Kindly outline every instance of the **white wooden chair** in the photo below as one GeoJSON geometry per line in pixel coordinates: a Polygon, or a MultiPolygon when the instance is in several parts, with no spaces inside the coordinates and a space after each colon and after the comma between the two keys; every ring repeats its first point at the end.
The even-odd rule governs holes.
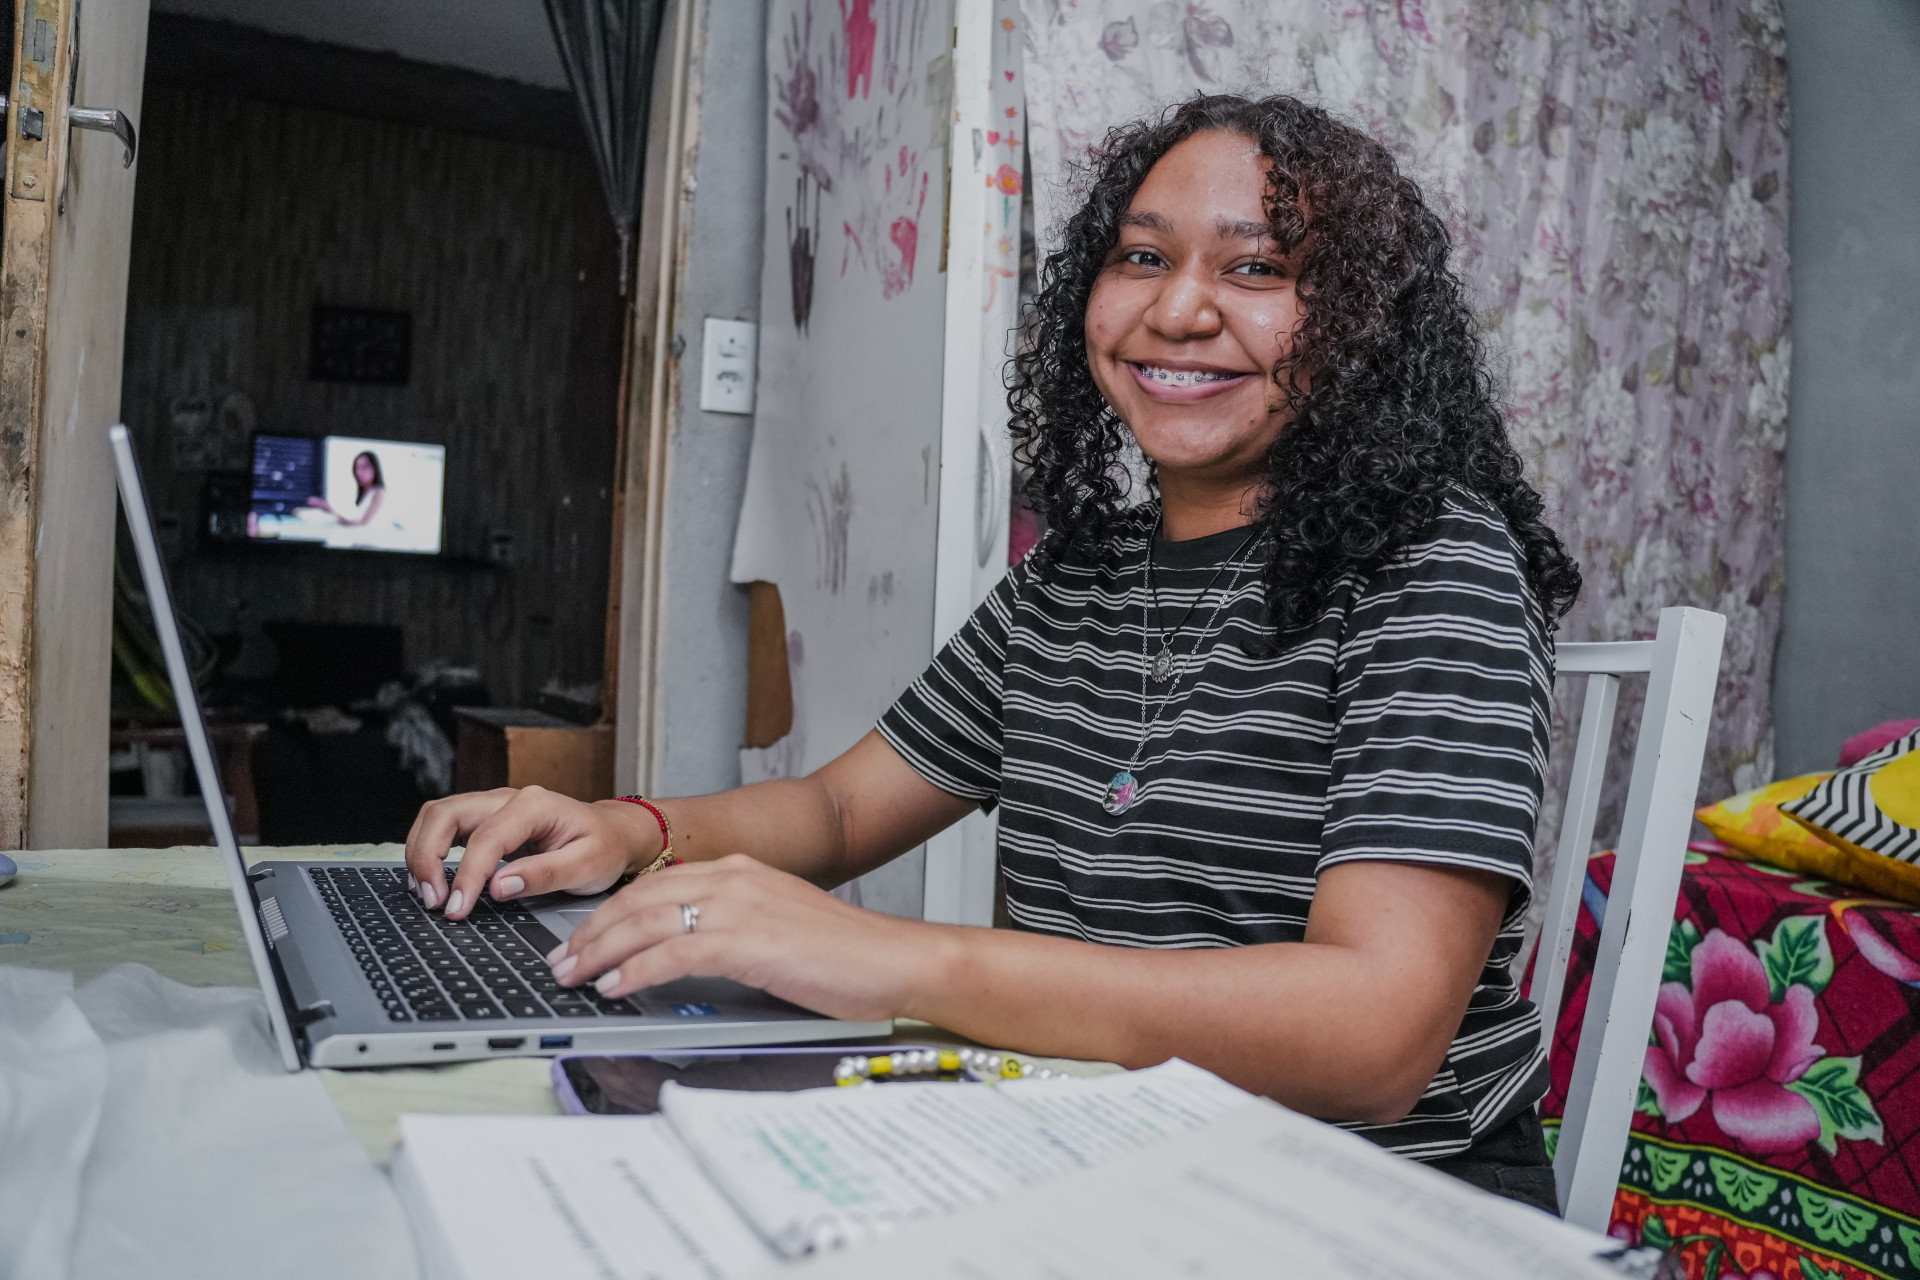
{"type": "Polygon", "coordinates": [[[1557,676],[1587,678],[1569,789],[1531,990],[1549,1045],[1557,1022],[1593,836],[1621,676],[1647,673],[1649,685],[1633,761],[1612,881],[1554,1163],[1560,1207],[1566,1221],[1601,1233],[1607,1229],[1624,1155],[1679,889],[1721,657],[1725,617],[1693,608],[1666,608],[1653,641],[1562,644],[1557,653],[1557,676]]]}

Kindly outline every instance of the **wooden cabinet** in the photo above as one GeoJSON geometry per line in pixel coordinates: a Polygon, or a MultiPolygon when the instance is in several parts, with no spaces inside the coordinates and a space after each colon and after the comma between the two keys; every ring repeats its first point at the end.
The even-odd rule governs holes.
{"type": "Polygon", "coordinates": [[[613,796],[614,730],[611,724],[581,726],[537,710],[504,708],[459,708],[454,785],[456,792],[535,785],[589,802],[613,796]]]}

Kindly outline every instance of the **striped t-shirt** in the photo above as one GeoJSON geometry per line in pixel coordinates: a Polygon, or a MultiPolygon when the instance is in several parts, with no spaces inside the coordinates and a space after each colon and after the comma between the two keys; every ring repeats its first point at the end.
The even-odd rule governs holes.
{"type": "MultiPolygon", "coordinates": [[[[1344,580],[1316,625],[1275,647],[1263,620],[1259,544],[1214,575],[1245,543],[1245,529],[1155,546],[1153,576],[1166,629],[1199,600],[1172,644],[1177,666],[1169,684],[1148,686],[1150,727],[1140,748],[1147,543],[1157,512],[1151,505],[1126,515],[1105,564],[1063,563],[1048,581],[1027,563],[1016,566],[879,723],[880,732],[916,770],[945,791],[999,808],[999,854],[1009,918],[1019,928],[1123,947],[1204,948],[1302,940],[1319,873],[1344,861],[1388,860],[1484,869],[1512,880],[1508,913],[1443,1066],[1411,1114],[1392,1125],[1347,1124],[1385,1147],[1422,1160],[1455,1155],[1532,1104],[1546,1087],[1537,1013],[1509,976],[1532,888],[1531,849],[1548,739],[1552,646],[1514,538],[1495,509],[1458,490],[1425,534],[1368,577],[1344,580]],[[1133,773],[1138,793],[1117,816],[1102,803],[1118,771],[1133,773]],[[1171,688],[1157,722],[1152,707],[1171,688]]],[[[1148,654],[1158,655],[1161,631],[1145,631],[1148,654]]]]}

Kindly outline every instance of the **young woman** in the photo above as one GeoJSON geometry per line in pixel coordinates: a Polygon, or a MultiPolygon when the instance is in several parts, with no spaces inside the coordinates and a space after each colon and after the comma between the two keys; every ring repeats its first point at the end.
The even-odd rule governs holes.
{"type": "MultiPolygon", "coordinates": [[[[1442,225],[1379,144],[1292,98],[1206,97],[1111,134],[1089,172],[1089,194],[1045,268],[1028,349],[1012,366],[1013,429],[1051,529],[869,735],[813,776],[663,803],[683,865],[642,876],[605,903],[552,959],[554,978],[616,995],[687,974],[727,975],[835,1017],[917,1017],[1009,1050],[1147,1065],[1175,1056],[1499,1192],[1552,1209],[1553,1183],[1531,1107],[1545,1085],[1537,1016],[1507,975],[1521,938],[1546,743],[1553,625],[1580,584],[1507,438],[1442,225]],[[996,805],[1010,931],[933,925],[860,911],[825,891],[920,843],[975,807],[996,805]],[[1129,507],[1123,449],[1132,440],[1150,462],[1147,502],[1129,507]]],[[[460,918],[479,896],[602,890],[658,857],[663,832],[642,806],[504,789],[428,803],[407,849],[424,900],[460,918]],[[467,853],[449,890],[439,863],[463,839],[467,853]],[[502,862],[530,839],[538,854],[502,862]]]]}
{"type": "Polygon", "coordinates": [[[382,505],[386,490],[378,459],[372,451],[361,451],[352,461],[352,471],[356,486],[355,503],[349,511],[342,512],[332,507],[324,497],[316,495],[308,499],[308,505],[324,509],[332,513],[341,525],[349,527],[362,527],[371,523],[382,505]]]}

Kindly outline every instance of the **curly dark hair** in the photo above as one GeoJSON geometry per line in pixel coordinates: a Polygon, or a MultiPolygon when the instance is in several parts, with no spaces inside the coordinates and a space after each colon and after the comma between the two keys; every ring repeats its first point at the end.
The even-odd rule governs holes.
{"type": "Polygon", "coordinates": [[[1449,232],[1384,146],[1320,109],[1290,97],[1196,96],[1153,118],[1114,128],[1085,167],[1087,199],[1065,224],[1062,247],[1046,259],[1007,380],[1016,454],[1030,470],[1026,495],[1050,526],[1034,562],[1043,573],[1065,558],[1104,562],[1128,487],[1120,458],[1131,436],[1091,376],[1085,330],[1088,301],[1118,238],[1119,222],[1149,171],[1177,142],[1216,129],[1250,137],[1271,162],[1266,207],[1278,249],[1288,255],[1306,243],[1297,279],[1303,317],[1289,352],[1272,372],[1292,420],[1269,449],[1257,518],[1272,548],[1264,571],[1267,617],[1278,639],[1314,623],[1345,574],[1367,575],[1434,521],[1450,484],[1477,493],[1501,512],[1525,554],[1528,581],[1550,628],[1570,608],[1581,587],[1580,571],[1542,515],[1543,504],[1511,442],[1463,283],[1449,266],[1449,232]]]}

